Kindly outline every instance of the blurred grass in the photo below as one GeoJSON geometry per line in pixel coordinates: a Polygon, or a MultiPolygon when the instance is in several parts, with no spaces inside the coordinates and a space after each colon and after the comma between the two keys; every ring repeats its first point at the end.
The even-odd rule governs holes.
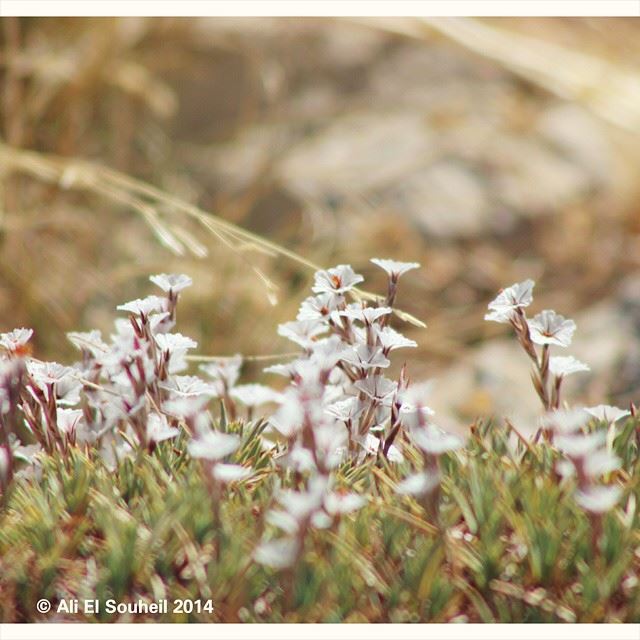
{"type": "MultiPolygon", "coordinates": [[[[636,579],[640,568],[640,523],[636,507],[639,495],[638,452],[634,436],[638,424],[631,419],[616,439],[616,451],[625,463],[614,479],[626,488],[620,506],[604,517],[601,540],[595,547],[589,520],[573,501],[573,481],[556,482],[552,471],[557,456],[544,444],[515,452],[507,443],[508,429],[492,422],[477,424],[465,451],[444,458],[443,496],[438,521],[429,521],[413,499],[397,497],[392,488],[407,472],[408,462],[399,466],[372,460],[357,468],[345,463],[337,473],[337,484],[368,496],[370,504],[326,530],[316,530],[307,540],[302,561],[294,568],[294,602],[287,602],[282,594],[286,577],[253,562],[250,557],[264,530],[263,516],[270,506],[276,481],[291,482],[290,472],[278,470],[271,453],[260,451],[253,429],[244,426],[243,444],[232,460],[255,468],[254,476],[228,489],[221,504],[222,526],[217,530],[199,465],[185,454],[186,437],[121,462],[114,473],[96,455],[76,450],[67,458],[42,458],[41,474],[16,481],[0,519],[0,617],[3,621],[126,620],[112,615],[36,614],[35,601],[48,597],[55,608],[60,598],[113,599],[124,602],[168,598],[213,599],[214,614],[136,616],[134,621],[198,621],[409,622],[413,621],[528,622],[639,622],[640,600],[636,579]]],[[[240,432],[240,425],[233,423],[228,429],[240,432]]]]}

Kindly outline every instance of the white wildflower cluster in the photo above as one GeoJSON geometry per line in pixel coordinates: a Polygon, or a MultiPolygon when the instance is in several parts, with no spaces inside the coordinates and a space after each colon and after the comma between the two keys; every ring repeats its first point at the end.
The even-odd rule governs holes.
{"type": "MultiPolygon", "coordinates": [[[[564,458],[557,466],[558,472],[563,477],[576,476],[577,486],[575,497],[576,501],[583,509],[594,514],[601,514],[613,508],[621,498],[621,490],[619,486],[602,484],[600,479],[620,467],[622,461],[605,445],[606,433],[596,425],[595,429],[588,429],[589,419],[594,415],[601,421],[602,406],[591,408],[557,409],[547,413],[542,419],[542,427],[551,433],[554,446],[563,454],[564,458]]],[[[622,417],[626,413],[618,410],[610,415],[614,421],[622,417]]],[[[611,410],[618,408],[606,407],[611,410]]]]}
{"type": "Polygon", "coordinates": [[[288,443],[283,463],[306,480],[298,488],[279,492],[278,505],[269,515],[269,521],[282,532],[281,536],[263,543],[257,550],[256,560],[280,568],[293,564],[301,550],[306,530],[310,527],[327,527],[341,514],[357,509],[365,502],[360,496],[334,489],[332,470],[344,459],[360,461],[369,456],[381,456],[393,461],[402,461],[400,435],[410,436],[425,456],[425,468],[415,477],[409,478],[400,488],[401,492],[422,495],[430,493],[439,485],[438,455],[461,446],[462,440],[439,429],[429,421],[433,413],[424,403],[424,387],[410,387],[403,368],[397,381],[387,376],[393,351],[418,346],[388,325],[400,276],[419,264],[373,259],[373,263],[385,270],[388,276],[387,296],[375,306],[367,306],[362,301],[348,302],[347,297],[364,278],[346,264],[314,274],[313,296],[303,300],[296,320],[279,326],[278,333],[302,348],[301,356],[296,361],[270,367],[265,371],[287,377],[290,383],[282,395],[279,408],[270,420],[271,426],[288,443]]]}
{"type": "MultiPolygon", "coordinates": [[[[222,483],[241,478],[247,474],[221,462],[237,445],[236,436],[212,431],[207,410],[210,399],[227,397],[237,379],[241,361],[235,357],[222,364],[213,363],[204,370],[212,376],[210,381],[185,373],[187,368],[186,353],[198,346],[194,340],[174,331],[179,294],[192,283],[188,276],[160,274],[149,279],[162,290],[162,295],[153,295],[118,306],[129,317],[116,320],[113,334],[105,341],[99,331],[68,334],[69,341],[81,352],[81,360],[69,367],[53,362],[42,362],[28,356],[28,344],[33,332],[24,328],[0,335],[0,418],[4,439],[0,441],[1,463],[0,475],[8,477],[15,457],[26,457],[15,435],[24,424],[41,450],[65,453],[71,446],[96,447],[109,463],[139,446],[151,450],[160,442],[175,438],[180,432],[181,425],[187,425],[193,437],[190,447],[193,456],[213,461],[209,468],[222,483]]],[[[33,460],[33,445],[29,451],[29,458],[33,460]]]]}
{"type": "Polygon", "coordinates": [[[574,373],[588,371],[590,367],[571,356],[550,356],[551,347],[568,347],[571,343],[576,326],[574,321],[563,317],[552,310],[544,310],[531,318],[527,317],[525,310],[532,303],[534,282],[527,280],[504,289],[489,305],[485,320],[511,324],[521,345],[533,363],[532,381],[545,409],[535,440],[542,434],[547,443],[553,444],[565,457],[558,467],[559,474],[564,476],[575,475],[577,480],[576,500],[581,507],[593,514],[599,514],[609,510],[618,502],[621,493],[619,487],[599,484],[599,479],[619,467],[621,461],[612,453],[616,421],[631,413],[605,404],[589,408],[561,408],[561,386],[565,377],[574,373]],[[588,423],[591,417],[607,424],[607,433],[600,429],[588,430],[588,423]]]}
{"type": "Polygon", "coordinates": [[[522,347],[533,362],[534,368],[532,378],[535,389],[546,410],[557,408],[561,405],[561,385],[566,376],[579,372],[589,371],[589,367],[572,356],[550,356],[551,346],[565,348],[571,344],[576,325],[574,321],[566,318],[552,310],[544,310],[531,318],[527,317],[525,308],[529,307],[533,300],[534,281],[529,279],[523,282],[514,284],[503,290],[499,294],[488,306],[488,312],[485,316],[485,320],[511,324],[522,347]]]}

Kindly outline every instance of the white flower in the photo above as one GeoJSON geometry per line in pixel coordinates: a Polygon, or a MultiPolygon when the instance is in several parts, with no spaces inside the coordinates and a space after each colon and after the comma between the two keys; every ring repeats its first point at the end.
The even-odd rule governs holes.
{"type": "Polygon", "coordinates": [[[364,410],[364,406],[360,402],[357,397],[352,397],[336,402],[326,407],[325,412],[329,415],[344,422],[356,420],[361,415],[364,410]]]}
{"type": "Polygon", "coordinates": [[[588,433],[590,434],[577,433],[562,435],[555,435],[553,441],[557,448],[571,458],[580,458],[592,454],[602,446],[605,440],[605,434],[600,432],[588,433]]]}
{"type": "Polygon", "coordinates": [[[329,487],[329,477],[322,475],[316,475],[309,479],[307,489],[298,491],[296,490],[289,490],[281,491],[278,496],[278,501],[285,511],[299,521],[306,519],[315,511],[321,508],[327,491],[329,487]]]}
{"type": "Polygon", "coordinates": [[[179,433],[178,429],[169,425],[166,416],[153,412],[148,415],[146,427],[147,437],[151,442],[159,442],[176,437],[179,433]]]}
{"type": "Polygon", "coordinates": [[[613,424],[619,420],[630,415],[630,411],[621,409],[614,406],[601,404],[593,407],[588,407],[584,410],[597,419],[606,423],[613,424]]]}
{"type": "Polygon", "coordinates": [[[587,423],[588,416],[583,408],[576,409],[559,409],[548,412],[540,419],[540,426],[545,429],[549,429],[564,433],[572,433],[578,431],[587,423]]]}
{"type": "Polygon", "coordinates": [[[621,464],[621,460],[616,456],[605,449],[600,449],[593,452],[587,456],[584,462],[584,466],[585,474],[592,479],[620,468],[621,464]]]}
{"type": "Polygon", "coordinates": [[[427,453],[437,455],[456,450],[462,447],[464,443],[462,439],[456,435],[446,432],[433,424],[429,424],[425,426],[411,430],[411,435],[413,440],[417,446],[427,453]]]}
{"type": "Polygon", "coordinates": [[[276,375],[280,375],[285,377],[292,378],[296,373],[297,365],[299,361],[295,360],[287,363],[272,365],[264,368],[263,371],[266,373],[271,373],[276,375]]]}
{"type": "Polygon", "coordinates": [[[306,349],[311,347],[319,335],[326,331],[326,327],[320,322],[313,320],[297,320],[284,323],[278,326],[278,334],[292,341],[306,349]]]}
{"type": "Polygon", "coordinates": [[[214,397],[218,395],[216,387],[196,376],[188,376],[174,376],[166,382],[159,384],[160,388],[167,390],[176,396],[185,397],[207,396],[214,397]]]}
{"type": "MultiPolygon", "coordinates": [[[[365,453],[371,455],[377,455],[382,449],[382,445],[381,440],[374,435],[370,433],[358,441],[365,453]]],[[[398,448],[391,444],[387,452],[387,457],[390,462],[402,463],[404,461],[404,457],[398,448]]]]}
{"type": "Polygon", "coordinates": [[[389,326],[386,326],[376,332],[380,343],[385,353],[388,353],[400,348],[413,348],[417,347],[417,343],[413,340],[407,338],[389,326]]]}
{"type": "Polygon", "coordinates": [[[194,340],[179,333],[165,333],[153,336],[159,348],[163,351],[167,351],[171,352],[176,351],[185,351],[193,348],[197,348],[198,344],[194,340]]]}
{"type": "Polygon", "coordinates": [[[296,319],[302,321],[307,320],[325,320],[340,304],[344,303],[344,296],[333,293],[324,293],[316,296],[310,296],[302,302],[296,319]]]}
{"type": "Polygon", "coordinates": [[[9,332],[0,334],[0,346],[4,347],[7,351],[14,352],[24,348],[27,343],[31,338],[34,330],[25,328],[18,328],[9,332]]]}
{"type": "Polygon", "coordinates": [[[37,384],[42,387],[51,384],[58,383],[70,375],[74,371],[70,368],[55,362],[38,362],[29,360],[27,363],[27,368],[29,373],[37,384]]]}
{"type": "Polygon", "coordinates": [[[82,417],[82,411],[69,409],[57,408],[56,419],[56,423],[59,431],[65,434],[72,434],[75,432],[78,422],[82,417]]]}
{"type": "Polygon", "coordinates": [[[98,330],[93,330],[89,332],[71,332],[67,333],[67,338],[77,349],[90,352],[95,358],[107,352],[108,348],[107,344],[102,339],[102,333],[98,330]]]}
{"type": "Polygon", "coordinates": [[[230,395],[244,405],[248,407],[255,407],[269,403],[277,403],[282,401],[282,394],[275,391],[269,387],[259,384],[246,384],[236,386],[231,390],[230,395]]]}
{"type": "Polygon", "coordinates": [[[296,389],[290,388],[284,392],[284,396],[280,407],[276,413],[268,420],[275,428],[279,432],[284,436],[288,438],[294,435],[301,429],[304,416],[304,408],[301,403],[296,389]]]}
{"type": "Polygon", "coordinates": [[[421,264],[414,262],[402,262],[389,259],[384,259],[374,258],[369,261],[381,268],[394,280],[396,280],[405,273],[411,270],[419,268],[421,264]]]}
{"type": "Polygon", "coordinates": [[[500,292],[496,298],[488,304],[489,313],[485,315],[485,320],[506,323],[510,322],[516,309],[527,307],[531,304],[533,298],[532,293],[535,281],[528,279],[523,282],[514,284],[500,292]]]}
{"type": "Polygon", "coordinates": [[[314,278],[314,285],[312,289],[315,293],[344,293],[349,291],[357,284],[365,279],[360,275],[355,273],[350,265],[339,265],[334,268],[316,272],[314,278]]]}
{"type": "Polygon", "coordinates": [[[590,371],[590,368],[587,364],[583,363],[572,356],[552,356],[549,361],[549,370],[555,377],[563,377],[577,372],[590,371]]]}
{"type": "Polygon", "coordinates": [[[221,463],[214,466],[212,473],[214,478],[220,482],[227,483],[242,480],[251,475],[251,469],[235,464],[227,464],[221,463]]]}
{"type": "MultiPolygon", "coordinates": [[[[319,340],[313,344],[312,351],[309,362],[320,371],[325,372],[332,370],[343,356],[349,349],[341,340],[339,336],[333,335],[329,337],[319,340]]],[[[297,368],[300,369],[299,363],[297,368]]]]}
{"type": "Polygon", "coordinates": [[[392,313],[392,309],[389,307],[364,307],[361,305],[356,303],[348,306],[345,310],[334,312],[339,316],[344,316],[350,318],[348,319],[359,321],[367,325],[371,325],[376,322],[379,318],[392,313]]]}
{"type": "Polygon", "coordinates": [[[364,498],[354,493],[349,493],[331,492],[325,498],[324,505],[328,513],[332,515],[350,513],[361,508],[366,502],[364,498]]]}
{"type": "Polygon", "coordinates": [[[431,492],[439,485],[440,479],[438,474],[429,474],[425,472],[420,472],[409,476],[397,485],[397,492],[401,494],[410,495],[415,495],[420,496],[431,492]]]}
{"type": "Polygon", "coordinates": [[[189,418],[194,416],[203,411],[209,399],[206,395],[188,396],[185,395],[165,401],[163,404],[163,410],[170,415],[181,418],[189,418]]]}
{"type": "Polygon", "coordinates": [[[148,315],[157,312],[163,312],[167,311],[168,302],[166,298],[154,295],[150,295],[142,299],[136,299],[118,306],[117,310],[125,311],[134,314],[143,314],[148,315]]]}
{"type": "Polygon", "coordinates": [[[382,376],[376,376],[356,381],[354,385],[357,389],[361,391],[367,396],[373,399],[384,400],[394,393],[397,387],[396,383],[382,376]]]}
{"type": "Polygon", "coordinates": [[[254,560],[259,563],[278,570],[286,568],[292,565],[298,555],[299,544],[296,538],[282,538],[261,543],[254,553],[254,560]]]}
{"type": "Polygon", "coordinates": [[[384,368],[389,367],[390,361],[384,355],[381,348],[377,347],[370,347],[366,345],[360,345],[346,352],[341,358],[345,362],[361,369],[384,368]]]}
{"type": "Polygon", "coordinates": [[[613,508],[619,500],[621,495],[621,488],[614,486],[593,486],[584,491],[578,491],[575,498],[577,503],[586,510],[595,513],[603,513],[613,508]]]}
{"type": "Polygon", "coordinates": [[[238,447],[240,443],[240,439],[238,435],[225,433],[217,431],[209,431],[200,434],[188,444],[188,451],[192,457],[214,461],[221,460],[235,451],[238,447]]]}
{"type": "Polygon", "coordinates": [[[150,281],[160,287],[163,291],[168,292],[172,291],[177,293],[192,285],[192,280],[189,276],[182,274],[166,274],[159,274],[150,276],[150,281]]]}
{"type": "Polygon", "coordinates": [[[535,343],[541,345],[555,345],[563,347],[568,347],[571,343],[573,334],[576,328],[574,320],[566,319],[561,315],[552,310],[545,310],[528,320],[529,329],[531,340],[535,343]]]}
{"type": "Polygon", "coordinates": [[[239,354],[229,358],[222,358],[213,362],[205,364],[200,366],[200,370],[204,372],[220,385],[219,393],[221,396],[224,391],[232,388],[236,383],[239,377],[242,364],[242,358],[239,354]]]}

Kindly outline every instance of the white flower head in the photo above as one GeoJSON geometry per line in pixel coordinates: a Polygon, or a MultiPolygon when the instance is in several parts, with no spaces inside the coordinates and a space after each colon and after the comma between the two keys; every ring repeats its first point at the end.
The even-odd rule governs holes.
{"type": "Polygon", "coordinates": [[[570,409],[557,409],[546,413],[540,420],[540,426],[545,429],[549,429],[564,434],[578,432],[586,423],[589,417],[583,408],[572,408],[570,409]]]}
{"type": "Polygon", "coordinates": [[[622,492],[620,488],[616,486],[592,486],[583,491],[578,491],[575,498],[577,503],[585,510],[595,513],[603,513],[612,509],[619,501],[622,492]]]}
{"type": "Polygon", "coordinates": [[[590,367],[586,364],[578,360],[572,356],[552,356],[549,361],[549,370],[555,377],[564,377],[573,373],[590,371],[590,367]]]}
{"type": "Polygon", "coordinates": [[[459,449],[465,444],[459,436],[446,432],[433,424],[429,424],[423,427],[412,429],[411,434],[413,440],[418,447],[427,453],[435,455],[439,455],[459,449]]]}
{"type": "Polygon", "coordinates": [[[247,384],[235,386],[231,391],[229,395],[247,407],[255,407],[270,403],[277,403],[281,402],[283,398],[282,394],[264,385],[258,384],[247,384]]]}
{"type": "Polygon", "coordinates": [[[148,439],[153,442],[160,442],[169,439],[175,438],[179,433],[178,429],[170,426],[165,415],[154,412],[148,414],[146,428],[148,439]]]}
{"type": "Polygon", "coordinates": [[[141,314],[148,315],[152,313],[157,313],[166,312],[168,303],[167,299],[163,297],[154,295],[151,295],[141,299],[136,299],[126,303],[118,305],[117,309],[126,312],[139,315],[141,314]]]}
{"type": "Polygon", "coordinates": [[[326,320],[333,311],[335,311],[340,304],[344,303],[344,298],[342,295],[333,293],[324,293],[306,298],[301,304],[299,311],[297,315],[297,319],[302,321],[307,320],[326,320]]]}
{"type": "Polygon", "coordinates": [[[314,278],[314,285],[312,289],[315,293],[333,293],[342,294],[348,292],[356,285],[365,279],[359,274],[356,274],[350,265],[339,265],[333,268],[316,272],[314,278]]]}
{"type": "Polygon", "coordinates": [[[236,383],[239,377],[242,364],[242,357],[238,354],[229,358],[222,358],[213,362],[201,365],[200,369],[220,385],[219,393],[222,394],[225,389],[231,389],[236,383]]]}
{"type": "Polygon", "coordinates": [[[553,441],[556,447],[570,458],[582,458],[596,452],[603,444],[605,440],[605,434],[601,432],[597,432],[586,434],[580,432],[575,433],[561,434],[555,434],[553,441]]]}
{"type": "Polygon", "coordinates": [[[196,376],[191,376],[185,375],[183,376],[174,376],[165,382],[159,384],[160,388],[170,391],[174,397],[195,397],[202,396],[217,397],[218,393],[215,385],[208,383],[196,376]]]}
{"type": "Polygon", "coordinates": [[[601,404],[593,407],[589,407],[585,408],[585,411],[598,420],[611,424],[615,423],[621,419],[631,415],[630,411],[621,409],[614,406],[601,404]]]}
{"type": "Polygon", "coordinates": [[[532,279],[528,279],[520,283],[516,283],[502,290],[498,295],[488,306],[489,312],[485,316],[484,320],[506,323],[510,322],[517,308],[529,307],[533,299],[532,293],[535,283],[532,279]]]}
{"type": "Polygon", "coordinates": [[[366,307],[356,303],[348,306],[345,310],[334,312],[339,316],[345,316],[352,320],[356,320],[368,325],[374,324],[379,318],[392,313],[392,309],[389,307],[366,307]]]}
{"type": "Polygon", "coordinates": [[[563,347],[568,347],[571,343],[573,334],[577,328],[574,320],[566,319],[561,315],[552,310],[545,310],[528,320],[529,329],[531,340],[535,343],[541,345],[555,345],[563,347]]]}
{"type": "Polygon", "coordinates": [[[159,274],[150,276],[149,280],[167,293],[171,291],[177,293],[192,285],[192,280],[189,276],[182,274],[166,274],[159,274]]]}
{"type": "Polygon", "coordinates": [[[37,384],[43,387],[48,384],[53,384],[58,383],[68,377],[74,371],[69,367],[65,366],[55,362],[38,362],[29,360],[27,363],[27,370],[37,384]]]}
{"type": "Polygon", "coordinates": [[[326,328],[322,323],[315,320],[297,320],[284,323],[278,326],[278,335],[286,338],[306,349],[310,348],[317,339],[319,335],[325,332],[326,328]]]}
{"type": "Polygon", "coordinates": [[[378,340],[382,347],[384,352],[388,353],[400,348],[416,348],[417,344],[415,341],[407,338],[400,333],[389,326],[385,326],[377,331],[378,340]]]}
{"type": "Polygon", "coordinates": [[[387,259],[372,258],[371,262],[385,271],[392,280],[396,280],[408,271],[419,268],[421,264],[414,262],[404,262],[387,259]]]}
{"type": "Polygon", "coordinates": [[[238,435],[214,431],[209,431],[200,434],[189,443],[188,450],[192,457],[213,461],[217,461],[222,459],[234,452],[240,446],[240,439],[238,435]]]}
{"type": "Polygon", "coordinates": [[[293,564],[297,556],[299,548],[299,541],[295,538],[284,537],[284,538],[277,539],[264,542],[258,546],[254,553],[254,560],[259,563],[277,570],[285,569],[293,564]]]}
{"type": "Polygon", "coordinates": [[[102,339],[102,333],[98,330],[93,330],[89,332],[71,332],[67,333],[68,340],[78,349],[82,351],[87,351],[95,357],[102,355],[108,351],[108,347],[102,339]]]}
{"type": "Polygon", "coordinates": [[[399,483],[396,490],[399,494],[419,496],[427,494],[433,491],[440,484],[440,479],[438,474],[428,474],[425,472],[420,472],[409,476],[399,483]]]}
{"type": "Polygon", "coordinates": [[[366,501],[363,497],[353,493],[332,492],[325,497],[324,506],[328,513],[332,515],[350,513],[359,509],[364,505],[366,501]]]}
{"type": "Polygon", "coordinates": [[[82,411],[80,410],[57,408],[56,418],[57,417],[56,423],[60,432],[70,435],[75,432],[79,421],[82,417],[82,411]]]}
{"type": "Polygon", "coordinates": [[[170,415],[181,418],[190,418],[196,416],[204,410],[209,399],[206,395],[188,396],[185,395],[168,400],[163,403],[163,410],[170,415]]]}
{"type": "Polygon", "coordinates": [[[215,479],[224,484],[245,479],[251,475],[251,469],[240,465],[220,463],[215,465],[212,471],[212,474],[215,479]]]}
{"type": "Polygon", "coordinates": [[[358,380],[354,385],[357,389],[361,391],[367,396],[373,399],[381,401],[388,399],[395,391],[398,384],[382,376],[373,376],[362,380],[358,380]]]}
{"type": "Polygon", "coordinates": [[[0,334],[0,346],[4,347],[7,351],[13,352],[20,351],[24,348],[33,335],[33,330],[26,328],[18,328],[9,332],[0,334]]]}
{"type": "Polygon", "coordinates": [[[364,406],[355,395],[346,399],[338,401],[326,407],[325,412],[329,415],[343,422],[352,421],[358,418],[364,410],[364,406]]]}
{"type": "Polygon", "coordinates": [[[389,367],[390,361],[385,357],[381,348],[377,347],[371,347],[365,344],[361,344],[347,351],[341,358],[341,360],[358,368],[367,370],[374,368],[384,368],[389,367]]]}
{"type": "Polygon", "coordinates": [[[163,351],[170,351],[168,352],[181,351],[186,352],[187,349],[197,348],[198,344],[194,340],[179,333],[166,333],[162,334],[158,334],[154,336],[157,346],[163,351]]]}

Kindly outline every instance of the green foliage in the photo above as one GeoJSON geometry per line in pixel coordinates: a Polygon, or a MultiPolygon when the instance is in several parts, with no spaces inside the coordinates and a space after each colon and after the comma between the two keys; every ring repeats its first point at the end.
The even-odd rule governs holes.
{"type": "Polygon", "coordinates": [[[475,425],[466,450],[442,458],[443,478],[438,517],[431,520],[413,499],[396,495],[393,488],[409,471],[413,457],[409,448],[406,462],[396,465],[373,458],[360,466],[345,462],[337,473],[338,486],[368,497],[366,507],[308,536],[301,560],[293,570],[276,571],[252,562],[252,553],[268,526],[264,520],[278,483],[290,484],[296,480],[276,464],[277,450],[265,451],[260,445],[261,422],[227,425],[227,429],[242,433],[242,444],[230,461],[253,467],[253,476],[229,486],[214,510],[201,465],[186,454],[186,436],[120,461],[114,471],[98,455],[73,448],[67,456],[43,457],[37,473],[16,478],[0,516],[0,621],[68,620],[245,621],[393,622],[466,620],[487,622],[640,621],[640,601],[636,584],[640,560],[640,525],[636,508],[639,491],[635,422],[629,420],[614,443],[625,464],[613,479],[626,488],[619,506],[601,519],[600,528],[573,501],[573,480],[560,480],[554,472],[557,455],[548,445],[508,446],[509,430],[491,422],[475,425]],[[56,604],[63,598],[127,601],[173,599],[213,600],[214,611],[149,615],[56,613],[56,604]],[[35,604],[41,598],[51,599],[54,608],[48,615],[37,614],[35,604]]]}

